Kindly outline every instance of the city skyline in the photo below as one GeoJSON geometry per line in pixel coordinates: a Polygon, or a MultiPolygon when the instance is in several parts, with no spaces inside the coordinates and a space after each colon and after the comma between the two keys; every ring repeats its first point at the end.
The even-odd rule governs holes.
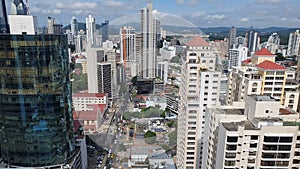
{"type": "MultiPolygon", "coordinates": [[[[176,23],[177,26],[184,26],[211,27],[226,26],[247,27],[262,28],[274,26],[283,27],[298,27],[300,24],[300,18],[297,14],[296,9],[300,7],[300,2],[295,0],[284,1],[282,0],[253,0],[239,1],[235,0],[231,1],[211,0],[178,0],[174,1],[168,0],[163,1],[153,0],[154,12],[162,22],[162,25],[176,23]],[[183,22],[178,23],[178,19],[183,22]]],[[[40,2],[36,0],[29,1],[30,14],[39,16],[39,21],[40,25],[45,25],[45,19],[49,16],[55,17],[57,21],[65,25],[69,24],[71,16],[75,16],[79,22],[84,22],[85,17],[91,14],[97,18],[97,23],[99,24],[105,20],[110,20],[112,24],[127,16],[133,20],[139,16],[139,11],[147,4],[147,0],[100,0],[102,1],[92,0],[87,1],[79,0],[65,0],[64,3],[57,0],[40,2]]]]}

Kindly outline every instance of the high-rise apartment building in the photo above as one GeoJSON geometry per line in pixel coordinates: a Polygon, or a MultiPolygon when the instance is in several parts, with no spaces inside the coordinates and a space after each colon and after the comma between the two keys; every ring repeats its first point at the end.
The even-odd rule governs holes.
{"type": "Polygon", "coordinates": [[[205,162],[205,168],[209,169],[222,168],[246,168],[250,169],[259,168],[289,168],[291,169],[300,167],[299,160],[300,156],[299,151],[300,144],[299,119],[298,113],[289,109],[282,108],[280,102],[273,98],[268,96],[246,96],[244,108],[240,106],[233,106],[213,107],[207,109],[207,119],[205,123],[205,135],[207,139],[204,156],[205,162]]]}
{"type": "Polygon", "coordinates": [[[247,59],[248,52],[248,48],[240,45],[238,47],[235,45],[230,49],[229,50],[228,54],[229,56],[228,69],[230,69],[234,66],[241,66],[241,63],[242,61],[247,59]]]}
{"type": "Polygon", "coordinates": [[[25,3],[21,0],[12,0],[11,3],[11,13],[9,14],[14,15],[25,15],[29,14],[27,12],[27,8],[25,3]]]}
{"type": "Polygon", "coordinates": [[[100,82],[98,78],[103,76],[98,74],[100,73],[107,75],[105,74],[110,74],[111,79],[109,79],[110,84],[111,83],[110,87],[112,91],[110,91],[108,95],[108,99],[112,99],[114,97],[118,94],[117,78],[116,57],[115,51],[114,51],[112,42],[108,41],[104,43],[103,42],[103,47],[91,47],[89,44],[87,47],[87,58],[88,80],[88,92],[91,93],[105,93],[102,87],[99,87],[99,85],[103,85],[103,82],[100,82]],[[99,64],[109,63],[110,65],[110,69],[104,69],[101,71],[97,69],[104,67],[99,67],[99,64]],[[109,70],[111,72],[103,72],[109,70]]]}
{"type": "Polygon", "coordinates": [[[125,27],[125,26],[120,29],[120,35],[121,43],[120,47],[121,51],[121,59],[124,65],[125,71],[126,74],[132,77],[137,75],[137,58],[136,54],[137,52],[136,47],[137,49],[136,42],[136,37],[135,28],[131,27],[125,27]]]}
{"type": "Polygon", "coordinates": [[[135,28],[131,27],[127,27],[125,26],[120,29],[121,45],[120,46],[121,52],[121,59],[122,59],[124,63],[129,62],[135,62],[136,60],[136,37],[135,28]]]}
{"type": "Polygon", "coordinates": [[[70,44],[76,44],[75,38],[76,39],[78,35],[78,30],[79,32],[78,27],[78,22],[76,18],[74,17],[72,17],[70,25],[71,29],[70,36],[69,40],[70,44]]]}
{"type": "Polygon", "coordinates": [[[280,38],[278,34],[277,33],[273,33],[273,34],[269,36],[268,40],[264,46],[263,47],[267,48],[272,54],[276,54],[280,46],[280,38]]]}
{"type": "Polygon", "coordinates": [[[140,59],[140,69],[138,73],[141,78],[156,78],[155,73],[157,61],[156,43],[157,37],[156,32],[157,26],[157,22],[153,17],[153,8],[152,3],[148,3],[147,8],[142,9],[141,12],[141,31],[142,37],[142,51],[140,59]]]}
{"type": "Polygon", "coordinates": [[[297,31],[290,33],[288,46],[287,55],[287,56],[291,56],[296,55],[296,56],[300,54],[300,35],[299,30],[295,30],[297,31]]]}
{"type": "Polygon", "coordinates": [[[237,31],[235,27],[233,26],[232,26],[229,31],[229,42],[228,40],[229,44],[229,49],[233,47],[233,45],[237,44],[236,43],[236,35],[237,31]]]}
{"type": "Polygon", "coordinates": [[[104,23],[101,23],[102,35],[102,43],[107,42],[105,41],[109,40],[109,21],[107,20],[106,19],[104,23]]]}
{"type": "Polygon", "coordinates": [[[177,167],[181,169],[195,169],[201,166],[202,157],[203,135],[204,131],[205,111],[206,107],[209,106],[218,104],[220,86],[221,72],[215,72],[214,67],[212,63],[215,63],[215,57],[213,53],[210,49],[211,48],[207,42],[199,36],[197,36],[188,43],[188,50],[185,58],[183,58],[182,75],[182,81],[180,89],[180,95],[178,115],[177,154],[177,167]]]}
{"type": "Polygon", "coordinates": [[[50,34],[54,34],[54,30],[55,18],[53,18],[49,16],[48,19],[47,33],[50,34]]]}
{"type": "Polygon", "coordinates": [[[77,36],[78,34],[78,30],[79,32],[78,27],[78,22],[76,18],[77,17],[72,17],[70,26],[71,28],[71,32],[73,36],[77,36]]]}
{"type": "Polygon", "coordinates": [[[231,104],[236,101],[243,102],[246,95],[264,95],[271,96],[279,100],[281,104],[292,109],[296,111],[298,106],[299,90],[298,91],[299,84],[295,80],[295,70],[288,69],[282,66],[275,63],[275,56],[266,49],[264,48],[255,53],[251,60],[246,60],[242,62],[244,66],[240,67],[233,67],[229,74],[228,85],[227,104],[231,104]]]}
{"type": "MultiPolygon", "coordinates": [[[[1,49],[0,64],[1,69],[0,76],[1,81],[0,100],[0,124],[1,152],[3,161],[10,166],[29,167],[37,167],[48,166],[47,168],[64,165],[67,159],[73,155],[74,151],[73,125],[72,114],[71,84],[69,76],[70,71],[68,54],[67,41],[66,37],[62,35],[58,35],[6,34],[0,34],[0,45],[1,49]]],[[[12,32],[17,32],[13,29],[12,32]]]]}
{"type": "Polygon", "coordinates": [[[96,44],[96,27],[95,18],[90,15],[86,18],[86,38],[87,44],[91,44],[92,46],[96,44]]]}
{"type": "Polygon", "coordinates": [[[260,37],[259,32],[252,30],[246,33],[247,45],[249,53],[250,54],[254,53],[255,52],[259,49],[260,43],[260,37]]]}
{"type": "Polygon", "coordinates": [[[112,67],[111,63],[98,63],[97,66],[98,66],[97,70],[98,80],[98,92],[102,93],[106,93],[108,97],[108,98],[112,98],[112,67]]]}

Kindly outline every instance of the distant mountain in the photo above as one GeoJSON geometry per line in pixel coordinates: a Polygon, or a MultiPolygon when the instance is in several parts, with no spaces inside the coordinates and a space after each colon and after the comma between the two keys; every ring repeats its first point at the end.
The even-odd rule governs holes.
{"type": "MultiPolygon", "coordinates": [[[[169,32],[171,32],[175,34],[199,34],[203,32],[205,34],[210,35],[211,39],[223,39],[228,36],[229,31],[230,27],[212,27],[208,28],[200,27],[186,27],[180,26],[162,25],[163,29],[169,32]]],[[[251,28],[237,28],[237,36],[245,36],[246,32],[252,29],[256,31],[260,32],[261,40],[262,42],[266,40],[271,33],[278,33],[281,39],[282,44],[286,45],[288,42],[288,38],[290,33],[300,28],[296,28],[274,27],[269,27],[267,28],[259,28],[255,29],[251,28]]],[[[140,24],[135,22],[131,23],[110,25],[110,34],[115,35],[119,34],[119,31],[122,26],[129,26],[129,25],[135,28],[137,33],[138,32],[140,31],[140,24]]],[[[78,28],[80,30],[85,30],[86,28],[85,23],[79,23],[78,28]]],[[[66,30],[70,29],[70,25],[64,26],[64,30],[66,30]]],[[[97,24],[96,25],[96,29],[101,29],[101,25],[97,24]]]]}

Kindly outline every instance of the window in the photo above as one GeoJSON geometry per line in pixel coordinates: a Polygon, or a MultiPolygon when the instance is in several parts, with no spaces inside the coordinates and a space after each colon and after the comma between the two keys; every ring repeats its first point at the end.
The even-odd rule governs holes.
{"type": "Polygon", "coordinates": [[[214,63],[214,60],[210,60],[209,63],[214,63]]]}
{"type": "Polygon", "coordinates": [[[250,148],[256,148],[257,147],[257,143],[252,143],[254,144],[250,144],[250,148]]]}

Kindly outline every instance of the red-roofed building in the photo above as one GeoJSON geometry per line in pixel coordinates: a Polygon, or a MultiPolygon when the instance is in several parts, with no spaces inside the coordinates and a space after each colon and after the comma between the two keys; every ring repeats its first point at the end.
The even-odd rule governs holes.
{"type": "Polygon", "coordinates": [[[201,63],[201,68],[207,70],[211,71],[215,71],[216,67],[216,62],[217,54],[210,44],[204,39],[200,36],[199,35],[194,37],[187,43],[186,43],[188,51],[187,52],[187,56],[185,61],[191,63],[201,63]]]}
{"type": "Polygon", "coordinates": [[[93,133],[97,131],[99,129],[100,125],[100,121],[102,114],[101,116],[100,111],[99,109],[95,109],[91,111],[75,111],[73,112],[73,116],[74,122],[77,121],[74,124],[74,127],[76,130],[75,125],[76,125],[78,130],[79,125],[80,126],[82,126],[84,130],[84,133],[93,133]]]}
{"type": "Polygon", "coordinates": [[[108,102],[107,95],[104,93],[74,93],[72,99],[73,97],[73,104],[75,111],[85,111],[94,110],[95,106],[99,108],[102,114],[103,113],[104,113],[108,107],[108,102]]]}
{"type": "Polygon", "coordinates": [[[283,66],[277,64],[271,61],[266,60],[262,62],[255,66],[258,67],[256,68],[267,70],[283,70],[287,69],[283,66]]]}
{"type": "Polygon", "coordinates": [[[276,55],[273,55],[268,49],[264,48],[262,48],[262,49],[254,53],[251,59],[251,63],[254,65],[260,64],[261,63],[267,60],[275,63],[275,59],[276,55]]]}
{"type": "MultiPolygon", "coordinates": [[[[247,66],[240,67],[236,67],[230,71],[229,76],[230,80],[228,80],[228,90],[227,103],[231,104],[236,101],[243,102],[246,95],[265,95],[270,96],[276,99],[280,100],[281,104],[295,111],[297,111],[299,95],[299,89],[298,91],[299,84],[295,80],[295,70],[287,69],[283,66],[275,63],[269,60],[265,60],[260,63],[255,65],[247,60],[242,62],[247,66]]],[[[258,52],[263,53],[267,54],[267,52],[258,52]]]]}
{"type": "Polygon", "coordinates": [[[251,59],[246,59],[248,60],[243,60],[242,62],[242,66],[247,66],[251,63],[251,59]]]}
{"type": "Polygon", "coordinates": [[[202,38],[202,37],[198,35],[196,36],[189,41],[186,45],[190,47],[209,47],[209,43],[202,38]]]}

